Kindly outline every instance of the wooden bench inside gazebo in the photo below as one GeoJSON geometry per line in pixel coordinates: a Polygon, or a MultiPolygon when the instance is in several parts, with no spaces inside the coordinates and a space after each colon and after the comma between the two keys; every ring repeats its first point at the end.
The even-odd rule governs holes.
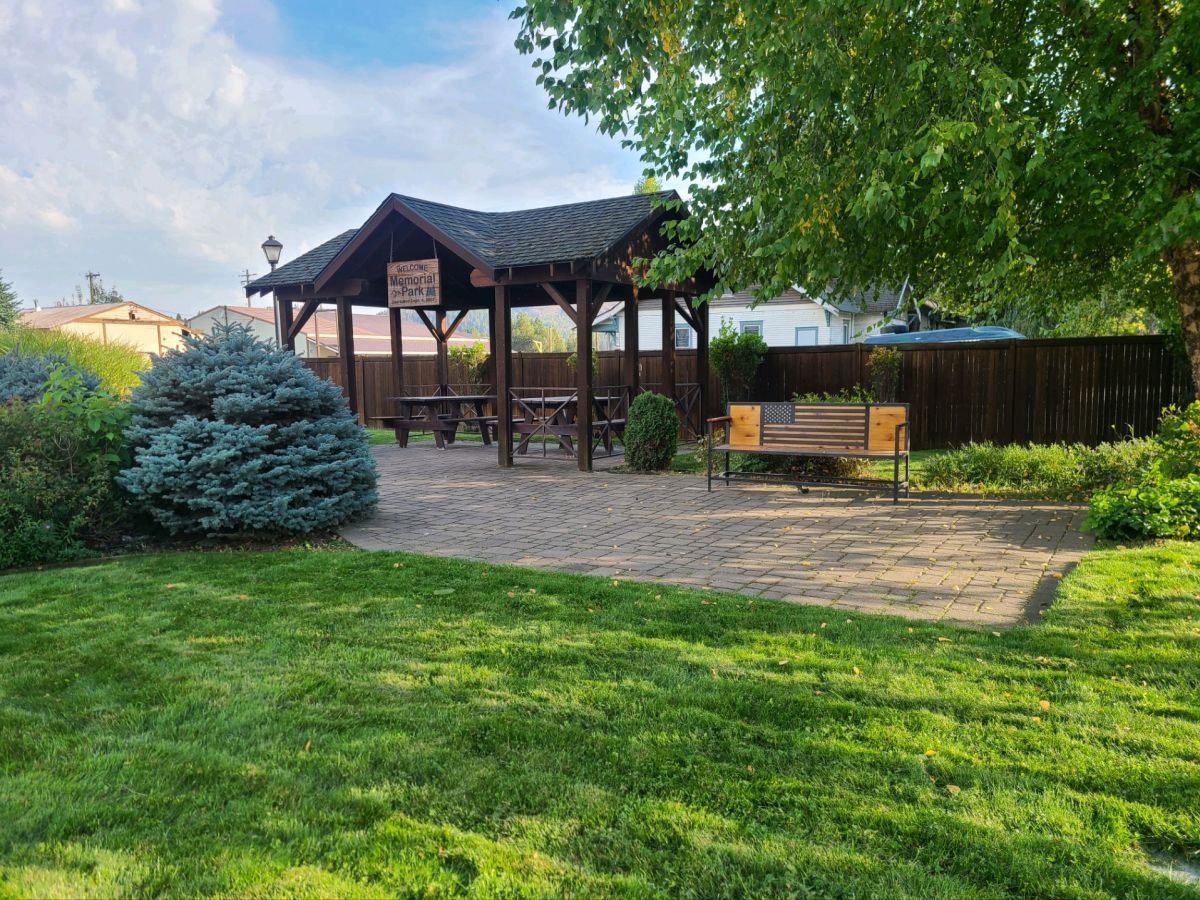
{"type": "Polygon", "coordinates": [[[378,424],[396,430],[398,443],[405,445],[409,430],[432,430],[440,446],[452,442],[459,426],[473,421],[496,438],[499,465],[506,467],[527,451],[532,437],[555,441],[564,454],[575,457],[581,470],[590,470],[597,447],[610,448],[619,435],[629,403],[641,391],[638,352],[638,304],[652,298],[662,301],[662,375],[656,390],[679,402],[674,358],[676,313],[696,330],[700,416],[707,410],[709,322],[707,304],[694,302],[712,286],[706,276],[652,288],[642,286],[634,260],[651,258],[667,246],[662,224],[687,215],[677,194],[673,190],[510,212],[480,212],[393,193],[360,228],[348,230],[247,285],[247,295],[273,294],[279,343],[293,349],[301,328],[323,303],[337,308],[341,382],[352,410],[358,411],[351,312],[354,306],[388,310],[397,410],[378,424]],[[604,303],[622,302],[626,341],[620,384],[598,391],[590,365],[576,365],[576,383],[566,389],[549,385],[540,390],[555,401],[539,413],[527,390],[513,390],[511,326],[514,308],[556,305],[574,322],[577,359],[590,359],[594,322],[604,303]],[[484,416],[475,399],[458,398],[449,382],[448,342],[471,310],[488,311],[492,413],[484,416]],[[414,310],[436,341],[438,385],[433,394],[414,397],[405,390],[401,320],[405,310],[414,310]]]}

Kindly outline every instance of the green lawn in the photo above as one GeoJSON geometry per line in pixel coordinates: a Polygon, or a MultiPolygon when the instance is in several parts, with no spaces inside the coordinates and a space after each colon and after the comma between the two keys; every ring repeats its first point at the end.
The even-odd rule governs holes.
{"type": "Polygon", "coordinates": [[[154,555],[0,579],[0,895],[424,895],[433,893],[742,896],[1196,896],[1146,865],[1148,852],[1194,862],[1200,843],[1200,547],[1170,544],[1093,554],[1068,578],[1044,622],[997,635],[700,592],[394,554],[335,551],[154,555]]]}

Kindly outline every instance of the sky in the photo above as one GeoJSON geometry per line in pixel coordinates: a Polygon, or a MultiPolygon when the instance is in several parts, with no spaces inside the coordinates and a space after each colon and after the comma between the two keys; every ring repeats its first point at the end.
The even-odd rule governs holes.
{"type": "Polygon", "coordinates": [[[549,109],[529,62],[512,47],[517,25],[506,17],[515,0],[338,0],[0,0],[0,245],[0,272],[27,306],[70,298],[89,270],[128,298],[169,313],[189,315],[220,303],[245,303],[239,273],[268,271],[259,246],[269,233],[282,240],[284,261],[363,221],[392,191],[479,209],[515,209],[629,193],[642,169],[637,157],[581,120],[549,109]]]}

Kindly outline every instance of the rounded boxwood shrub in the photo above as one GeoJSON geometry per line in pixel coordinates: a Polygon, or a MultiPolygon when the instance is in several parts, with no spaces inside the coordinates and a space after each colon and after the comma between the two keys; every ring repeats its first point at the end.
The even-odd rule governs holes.
{"type": "Polygon", "coordinates": [[[647,392],[637,397],[630,406],[625,433],[625,445],[628,464],[634,469],[640,471],[654,471],[668,468],[676,453],[678,440],[679,422],[674,402],[662,394],[647,392]]]}
{"type": "Polygon", "coordinates": [[[133,464],[120,475],[119,482],[154,520],[173,533],[231,534],[261,532],[303,533],[333,527],[368,514],[376,505],[376,471],[365,432],[352,415],[338,386],[314,374],[292,353],[257,339],[243,325],[219,326],[210,337],[185,337],[186,347],[157,359],[131,397],[131,421],[126,434],[133,464]]]}

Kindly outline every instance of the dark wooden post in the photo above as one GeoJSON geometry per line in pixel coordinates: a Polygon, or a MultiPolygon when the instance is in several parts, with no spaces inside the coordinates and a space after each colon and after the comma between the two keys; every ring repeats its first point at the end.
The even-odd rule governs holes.
{"type": "Polygon", "coordinates": [[[403,310],[399,308],[390,308],[388,312],[389,318],[391,354],[397,395],[403,395],[405,388],[403,365],[403,310]]]}
{"type": "Polygon", "coordinates": [[[494,336],[496,332],[496,311],[494,303],[488,310],[488,328],[490,351],[489,349],[488,372],[488,376],[491,390],[495,390],[497,373],[496,358],[494,350],[494,336]]]}
{"type": "Polygon", "coordinates": [[[622,313],[625,319],[625,332],[622,381],[630,388],[630,402],[638,396],[640,385],[640,370],[637,289],[631,286],[626,291],[622,313]]]}
{"type": "MultiPolygon", "coordinates": [[[[405,392],[403,357],[403,310],[399,308],[388,308],[390,343],[396,396],[403,396],[405,392]]],[[[400,429],[394,429],[394,435],[398,444],[407,439],[400,429]]],[[[399,406],[384,409],[388,414],[398,412],[399,406]]]]}
{"type": "Polygon", "coordinates": [[[664,291],[662,295],[662,373],[660,392],[674,402],[676,398],[675,319],[676,314],[675,301],[675,295],[673,291],[664,291]]]}
{"type": "Polygon", "coordinates": [[[493,316],[495,325],[490,334],[491,352],[494,362],[494,387],[497,397],[497,433],[498,463],[500,467],[512,467],[512,423],[510,390],[512,383],[511,332],[511,300],[508,287],[501,285],[495,287],[495,301],[493,316]]]}
{"type": "Polygon", "coordinates": [[[277,342],[280,347],[295,352],[295,338],[290,335],[294,321],[292,304],[290,300],[280,300],[276,294],[275,298],[277,342]]]}
{"type": "Polygon", "coordinates": [[[593,381],[591,362],[592,332],[592,311],[591,306],[592,284],[589,279],[576,280],[575,312],[577,335],[576,347],[577,406],[576,418],[578,429],[576,448],[578,468],[586,472],[592,470],[593,381]]]}
{"type": "Polygon", "coordinates": [[[444,311],[439,309],[436,314],[436,330],[435,334],[437,377],[441,394],[449,394],[448,386],[449,380],[448,342],[446,334],[446,315],[444,311]]]}
{"type": "Polygon", "coordinates": [[[353,308],[349,299],[338,297],[336,301],[336,311],[340,364],[344,390],[350,410],[357,415],[359,410],[354,353],[353,326],[353,308]]]}
{"type": "Polygon", "coordinates": [[[716,414],[711,411],[711,399],[709,395],[709,345],[710,335],[709,302],[704,302],[698,307],[693,307],[697,327],[696,362],[696,377],[699,393],[698,403],[700,420],[698,434],[704,434],[705,420],[716,414]]]}

